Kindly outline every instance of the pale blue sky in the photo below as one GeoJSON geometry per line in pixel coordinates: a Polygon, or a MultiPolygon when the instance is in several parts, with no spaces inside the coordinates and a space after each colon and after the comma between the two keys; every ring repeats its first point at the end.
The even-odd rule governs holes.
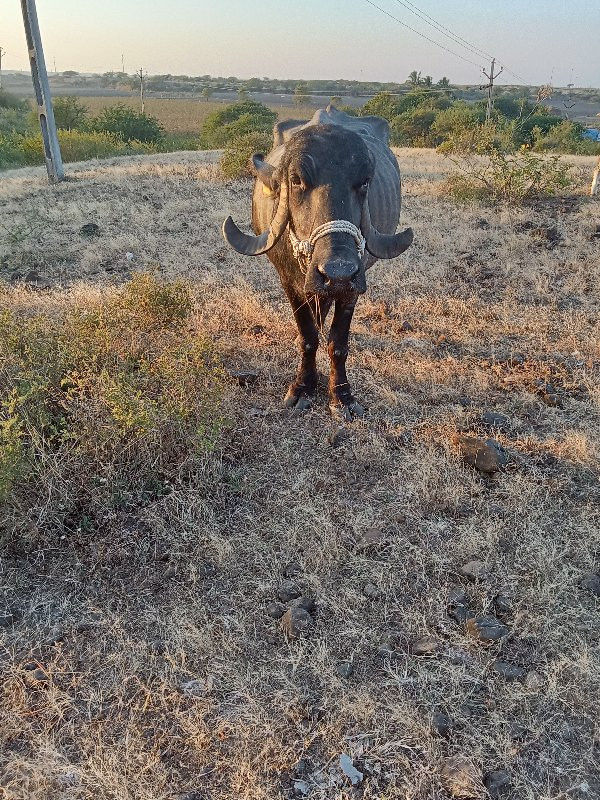
{"type": "MultiPolygon", "coordinates": [[[[196,0],[38,0],[37,4],[48,68],[55,58],[57,69],[100,72],[120,68],[122,52],[128,73],[143,65],[149,72],[297,78],[347,78],[359,80],[403,81],[413,68],[438,79],[442,74],[459,83],[478,83],[481,77],[479,68],[441,50],[390,19],[363,0],[308,0],[292,2],[270,0],[205,2],[196,0]]],[[[537,84],[553,81],[554,85],[600,86],[598,35],[600,28],[600,3],[590,0],[498,0],[494,2],[413,0],[413,4],[465,39],[493,55],[528,83],[537,84]]],[[[4,69],[26,69],[28,65],[19,0],[0,0],[0,44],[7,52],[3,62],[4,69]]],[[[373,0],[376,4],[423,33],[480,65],[486,62],[449,41],[401,5],[400,0],[373,0]]],[[[498,83],[516,83],[514,76],[503,74],[498,83]]]]}

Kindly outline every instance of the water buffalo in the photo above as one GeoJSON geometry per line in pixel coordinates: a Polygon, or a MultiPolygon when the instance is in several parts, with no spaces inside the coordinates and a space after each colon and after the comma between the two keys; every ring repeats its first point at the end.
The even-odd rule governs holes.
{"type": "Polygon", "coordinates": [[[336,304],[328,339],[330,363],[329,393],[332,411],[348,421],[363,415],[364,410],[353,396],[346,374],[349,330],[358,296],[366,291],[366,270],[378,259],[396,257],[410,247],[413,237],[411,228],[395,234],[401,205],[401,184],[398,164],[388,145],[388,122],[380,117],[370,116],[354,118],[330,106],[317,112],[309,122],[288,121],[276,124],[274,131],[274,147],[267,157],[257,153],[252,159],[257,178],[254,189],[252,207],[252,225],[255,235],[244,234],[228,216],[223,225],[224,239],[239,253],[250,256],[266,253],[276,269],[293,310],[299,333],[301,360],[296,377],[290,386],[284,400],[286,406],[302,410],[311,407],[317,385],[316,353],[323,324],[331,305],[336,304]]]}

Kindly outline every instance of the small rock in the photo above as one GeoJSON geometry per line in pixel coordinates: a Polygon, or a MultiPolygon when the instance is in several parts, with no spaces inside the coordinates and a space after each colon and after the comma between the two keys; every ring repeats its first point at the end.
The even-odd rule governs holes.
{"type": "Polygon", "coordinates": [[[283,576],[287,578],[291,578],[301,573],[302,569],[300,564],[296,561],[292,561],[287,563],[284,567],[282,571],[283,576]]]}
{"type": "Polygon", "coordinates": [[[375,549],[385,541],[385,536],[383,530],[377,527],[370,527],[361,534],[357,544],[357,548],[362,551],[365,551],[371,549],[375,549]]]}
{"type": "Polygon", "coordinates": [[[250,370],[233,370],[229,371],[230,378],[231,377],[236,380],[239,385],[243,388],[247,388],[256,382],[260,374],[258,371],[250,370]]]}
{"type": "Polygon", "coordinates": [[[270,617],[274,619],[280,619],[286,611],[285,607],[281,604],[276,602],[272,602],[267,605],[266,609],[266,614],[270,617]]]}
{"type": "Polygon", "coordinates": [[[580,583],[580,587],[590,592],[596,596],[600,597],[600,575],[592,573],[587,573],[582,579],[580,583]]]}
{"type": "Polygon", "coordinates": [[[400,327],[400,331],[405,332],[410,332],[414,330],[414,329],[413,325],[408,321],[406,320],[401,323],[400,327]]]}
{"type": "Polygon", "coordinates": [[[354,668],[352,662],[348,661],[343,661],[336,666],[336,670],[339,676],[345,679],[350,678],[354,672],[354,668]]]}
{"type": "Polygon", "coordinates": [[[312,597],[308,596],[302,596],[291,601],[291,606],[294,608],[298,608],[303,609],[313,615],[316,610],[316,605],[315,601],[312,597]]]}
{"type": "Polygon", "coordinates": [[[439,642],[431,636],[423,636],[412,643],[411,648],[411,652],[416,656],[425,656],[434,655],[439,649],[439,642]]]}
{"type": "Polygon", "coordinates": [[[489,439],[484,441],[478,438],[462,434],[455,434],[453,438],[454,442],[459,448],[462,456],[465,463],[481,472],[490,474],[498,471],[504,467],[508,460],[507,456],[502,447],[494,439],[489,439]]]}
{"type": "Polygon", "coordinates": [[[100,235],[100,231],[99,226],[95,223],[86,223],[80,228],[79,233],[83,236],[87,238],[91,238],[96,237],[100,235]]]}
{"type": "Polygon", "coordinates": [[[211,675],[204,679],[195,679],[181,683],[179,686],[180,691],[185,695],[191,697],[195,697],[204,696],[212,691],[213,685],[213,679],[211,675]]]}
{"type": "Polygon", "coordinates": [[[484,218],[479,218],[476,222],[477,227],[483,229],[487,229],[490,227],[490,223],[484,218]]]}
{"type": "Polygon", "coordinates": [[[135,256],[133,252],[128,252],[130,251],[126,252],[125,256],[128,261],[133,261],[135,258],[135,256]]]}
{"type": "Polygon", "coordinates": [[[481,778],[480,772],[469,759],[463,756],[458,755],[445,758],[443,761],[440,775],[442,784],[451,796],[460,800],[477,800],[486,796],[486,790],[481,778]]]}
{"type": "Polygon", "coordinates": [[[472,560],[465,564],[460,569],[460,573],[471,580],[475,581],[480,580],[484,580],[490,576],[490,568],[486,563],[478,560],[472,560]]]}
{"type": "Polygon", "coordinates": [[[492,664],[492,669],[499,675],[507,680],[520,680],[524,678],[526,674],[526,670],[519,666],[498,660],[495,660],[492,664]]]}
{"type": "Polygon", "coordinates": [[[32,673],[33,677],[36,681],[42,682],[46,682],[48,680],[48,676],[44,670],[40,668],[36,668],[32,673]]]}
{"type": "Polygon", "coordinates": [[[466,594],[462,587],[452,587],[449,592],[448,599],[448,603],[449,609],[448,613],[450,617],[460,624],[464,624],[466,621],[474,616],[469,607],[468,603],[468,599],[466,594]]]}
{"type": "Polygon", "coordinates": [[[498,613],[505,614],[510,614],[513,610],[513,598],[506,594],[501,593],[496,595],[493,602],[496,609],[498,613]]]}
{"type": "Polygon", "coordinates": [[[482,425],[501,431],[505,430],[509,425],[509,419],[505,415],[494,412],[485,412],[481,418],[482,425]]]}
{"type": "Polygon", "coordinates": [[[363,588],[363,594],[367,597],[374,600],[380,598],[382,595],[381,591],[374,583],[368,582],[363,588]]]}
{"type": "Polygon", "coordinates": [[[289,582],[284,582],[277,592],[277,597],[281,602],[286,603],[297,598],[301,596],[301,592],[296,585],[288,581],[289,582]]]}
{"type": "Polygon", "coordinates": [[[489,794],[493,798],[498,797],[508,790],[510,785],[510,774],[505,770],[496,770],[485,775],[484,780],[484,784],[489,794]]]}
{"type": "Polygon", "coordinates": [[[355,768],[352,759],[347,754],[341,754],[339,760],[339,765],[342,771],[350,781],[353,786],[359,785],[363,779],[363,774],[355,768]]]}
{"type": "Polygon", "coordinates": [[[526,675],[524,682],[524,687],[531,691],[537,691],[542,687],[544,683],[544,679],[541,674],[534,670],[530,670],[526,675]]]}
{"type": "Polygon", "coordinates": [[[451,732],[452,724],[450,717],[442,711],[435,711],[432,716],[432,726],[435,732],[442,737],[447,738],[451,732]]]}
{"type": "Polygon", "coordinates": [[[483,641],[496,641],[504,637],[509,633],[509,629],[496,618],[492,615],[480,615],[466,620],[466,630],[470,635],[483,641]]]}
{"type": "Polygon", "coordinates": [[[292,784],[294,790],[297,794],[301,796],[305,796],[310,793],[310,789],[309,785],[306,781],[302,780],[294,780],[292,784]]]}
{"type": "Polygon", "coordinates": [[[309,612],[302,608],[289,608],[280,619],[281,627],[285,634],[291,638],[296,638],[305,633],[313,626],[313,619],[309,612]]]}

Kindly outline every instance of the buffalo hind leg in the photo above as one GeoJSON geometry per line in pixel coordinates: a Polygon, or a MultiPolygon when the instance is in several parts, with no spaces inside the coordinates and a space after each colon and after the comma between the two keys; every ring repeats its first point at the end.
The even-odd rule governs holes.
{"type": "Polygon", "coordinates": [[[307,410],[312,406],[316,392],[317,382],[316,356],[319,340],[318,331],[312,311],[307,302],[290,289],[287,293],[291,304],[299,333],[298,339],[301,357],[295,380],[291,383],[284,399],[285,406],[300,411],[307,410]]]}
{"type": "Polygon", "coordinates": [[[350,326],[356,301],[345,302],[337,300],[328,341],[328,351],[331,365],[329,384],[330,406],[332,413],[345,421],[351,421],[364,415],[364,409],[356,400],[353,395],[347,379],[346,368],[346,362],[348,354],[348,342],[350,326]]]}

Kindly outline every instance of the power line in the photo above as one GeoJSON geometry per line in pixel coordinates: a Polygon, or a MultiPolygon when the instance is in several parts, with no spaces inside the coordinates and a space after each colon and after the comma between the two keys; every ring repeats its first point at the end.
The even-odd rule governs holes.
{"type": "Polygon", "coordinates": [[[470,51],[478,57],[493,58],[493,56],[452,31],[441,23],[440,23],[409,0],[395,0],[402,6],[406,8],[440,33],[453,41],[460,46],[470,51]]]}
{"type": "Polygon", "coordinates": [[[448,48],[415,29],[375,3],[370,0],[366,0],[366,2],[401,25],[412,31],[414,33],[433,44],[439,48],[476,67],[481,70],[483,69],[482,65],[478,64],[448,48]]]}

